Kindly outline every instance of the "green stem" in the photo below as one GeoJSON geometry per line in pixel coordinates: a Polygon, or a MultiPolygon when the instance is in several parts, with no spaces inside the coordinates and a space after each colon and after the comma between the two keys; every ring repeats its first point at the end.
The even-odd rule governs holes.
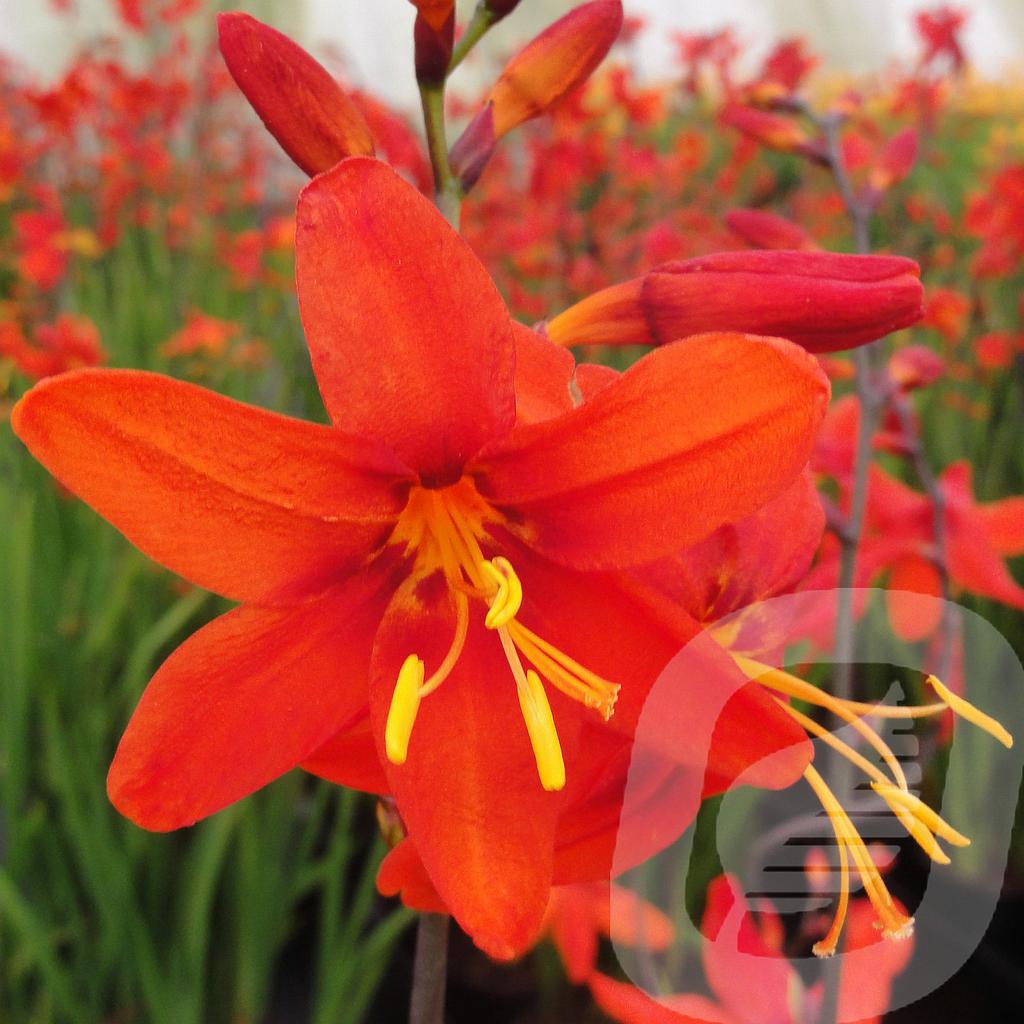
{"type": "Polygon", "coordinates": [[[484,0],[480,0],[468,25],[455,46],[449,63],[448,74],[450,75],[495,23],[498,19],[485,5],[484,0]]]}
{"type": "Polygon", "coordinates": [[[436,205],[452,226],[458,231],[461,209],[462,189],[451,168],[448,155],[444,106],[444,84],[420,84],[420,93],[429,154],[434,177],[436,205]]]}
{"type": "Polygon", "coordinates": [[[410,1007],[409,1024],[443,1024],[447,967],[449,917],[443,914],[423,913],[419,917],[413,977],[413,986],[410,1007]]]}

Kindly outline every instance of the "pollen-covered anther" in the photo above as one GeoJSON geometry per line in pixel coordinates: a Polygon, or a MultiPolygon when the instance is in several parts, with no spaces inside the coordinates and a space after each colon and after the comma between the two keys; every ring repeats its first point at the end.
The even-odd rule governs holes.
{"type": "Polygon", "coordinates": [[[485,618],[485,624],[488,629],[497,629],[505,626],[514,619],[522,604],[523,594],[522,585],[510,562],[506,559],[499,556],[487,561],[480,561],[479,568],[485,578],[493,584],[496,589],[490,599],[490,606],[485,618]]]}
{"type": "Polygon", "coordinates": [[[424,662],[416,654],[410,654],[405,660],[399,671],[385,727],[385,748],[388,759],[394,764],[403,765],[407,758],[409,741],[420,704],[420,691],[424,678],[424,662]]]}
{"type": "Polygon", "coordinates": [[[566,780],[565,765],[551,709],[541,680],[534,670],[526,670],[526,686],[518,685],[517,690],[520,706],[533,749],[539,777],[543,788],[548,791],[558,791],[564,787],[566,780]]]}
{"type": "Polygon", "coordinates": [[[965,699],[954,693],[934,675],[929,675],[926,681],[935,691],[940,700],[956,714],[983,730],[1009,749],[1013,747],[1013,739],[1009,732],[995,719],[976,708],[965,699]]]}

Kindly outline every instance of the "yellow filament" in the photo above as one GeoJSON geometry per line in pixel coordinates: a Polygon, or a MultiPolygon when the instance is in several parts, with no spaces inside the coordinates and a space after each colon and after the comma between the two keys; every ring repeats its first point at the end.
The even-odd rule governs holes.
{"type": "Polygon", "coordinates": [[[1007,748],[1011,748],[1013,744],[1012,736],[1000,723],[972,705],[968,701],[954,693],[933,675],[929,675],[926,681],[936,692],[942,702],[956,714],[980,728],[998,741],[1007,748]]]}
{"type": "Polygon", "coordinates": [[[385,746],[388,759],[394,764],[403,765],[407,758],[409,741],[420,703],[420,690],[424,675],[424,663],[416,654],[410,654],[403,663],[398,675],[385,727],[385,746]]]}
{"type": "Polygon", "coordinates": [[[536,672],[529,669],[526,673],[526,686],[517,686],[520,706],[530,739],[541,783],[546,791],[558,791],[564,787],[566,780],[564,761],[550,706],[543,686],[536,672]]]}
{"type": "Polygon", "coordinates": [[[873,785],[873,789],[884,799],[887,805],[909,834],[926,854],[935,862],[945,865],[951,863],[950,858],[941,848],[932,832],[918,819],[897,802],[888,799],[888,792],[873,785]]]}
{"type": "Polygon", "coordinates": [[[955,846],[964,847],[971,845],[971,840],[952,827],[936,812],[913,793],[890,787],[888,792],[881,792],[882,787],[872,786],[888,803],[895,802],[904,808],[933,833],[955,846]]]}
{"type": "Polygon", "coordinates": [[[779,669],[774,669],[742,656],[734,654],[734,659],[747,675],[761,684],[778,692],[814,703],[825,708],[848,723],[870,744],[884,761],[898,784],[905,789],[907,784],[904,772],[896,757],[875,730],[839,701],[810,684],[779,669]]]}
{"type": "Polygon", "coordinates": [[[434,691],[448,676],[456,664],[465,644],[468,630],[468,601],[465,595],[457,591],[453,593],[456,606],[456,631],[451,645],[443,661],[426,682],[422,684],[418,694],[421,699],[434,691]]]}
{"type": "MultiPolygon", "coordinates": [[[[818,797],[832,824],[838,841],[847,848],[852,857],[865,888],[866,893],[879,919],[884,935],[889,938],[904,938],[912,932],[913,920],[894,910],[892,899],[861,837],[838,800],[813,766],[805,768],[805,777],[818,797]]],[[[847,877],[846,890],[841,889],[839,909],[845,917],[849,897],[847,877]],[[846,902],[842,897],[846,891],[846,902]]],[[[829,934],[835,930],[835,923],[829,934]]]]}
{"type": "Polygon", "coordinates": [[[587,706],[598,709],[606,721],[613,713],[620,686],[604,679],[586,668],[518,622],[513,620],[508,628],[516,644],[528,659],[535,664],[554,685],[587,706]]]}
{"type": "MultiPolygon", "coordinates": [[[[845,831],[835,816],[829,813],[830,822],[836,839],[840,860],[840,892],[836,912],[829,930],[824,939],[814,945],[812,951],[815,956],[826,958],[834,955],[847,915],[850,896],[850,880],[849,861],[845,831]]],[[[815,769],[808,765],[805,777],[818,796],[827,813],[826,801],[831,792],[815,769]]]]}
{"type": "Polygon", "coordinates": [[[876,782],[885,785],[889,784],[889,779],[875,766],[854,749],[820,724],[779,698],[775,697],[775,701],[808,732],[813,734],[842,755],[876,782]]]}

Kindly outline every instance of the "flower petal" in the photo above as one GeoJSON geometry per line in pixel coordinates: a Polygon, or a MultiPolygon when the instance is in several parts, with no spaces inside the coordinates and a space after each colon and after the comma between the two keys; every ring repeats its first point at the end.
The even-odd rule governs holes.
{"type": "Polygon", "coordinates": [[[12,427],[32,453],[57,479],[107,519],[148,556],[199,585],[240,601],[273,602],[324,587],[358,565],[385,539],[404,504],[409,474],[387,451],[334,430],[250,407],[188,383],[140,371],[82,370],[44,381],[27,393],[12,413],[12,427]]]}
{"type": "Polygon", "coordinates": [[[510,438],[488,450],[472,468],[481,494],[506,513],[525,542],[561,562],[588,569],[628,567],[661,558],[756,510],[794,480],[806,462],[828,398],[828,382],[811,356],[784,340],[724,334],[702,336],[651,353],[583,405],[558,419],[518,428],[510,438]]]}
{"type": "Polygon", "coordinates": [[[678,555],[640,570],[643,575],[684,607],[697,621],[710,622],[791,589],[804,577],[820,544],[824,526],[824,514],[811,474],[805,471],[790,486],[752,515],[721,527],[702,541],[686,548],[678,555]]]}
{"type": "MultiPolygon", "coordinates": [[[[572,571],[511,544],[506,551],[523,585],[523,603],[518,617],[525,626],[593,672],[621,686],[613,714],[605,726],[596,712],[583,710],[585,724],[636,739],[672,764],[697,769],[706,796],[724,790],[738,777],[752,784],[780,787],[798,779],[810,756],[810,747],[802,730],[755,684],[745,682],[728,655],[677,606],[622,574],[572,571]]],[[[592,755],[589,735],[574,760],[565,759],[568,776],[566,811],[584,798],[576,786],[593,784],[591,756],[599,763],[613,754],[609,748],[592,755]]],[[[684,807],[676,806],[680,830],[686,826],[684,807]]]]}
{"type": "MultiPolygon", "coordinates": [[[[516,687],[496,634],[484,628],[479,608],[471,609],[467,640],[453,671],[419,706],[404,765],[384,764],[398,808],[436,891],[464,930],[491,956],[506,960],[524,951],[535,939],[547,904],[551,882],[555,821],[563,797],[543,790],[517,699],[516,687]]],[[[374,648],[371,689],[371,716],[382,759],[384,754],[384,728],[400,666],[412,652],[424,660],[428,676],[440,664],[455,632],[454,612],[443,576],[437,574],[424,581],[412,579],[398,591],[381,624],[374,648]]],[[[557,699],[551,701],[563,746],[571,748],[574,731],[557,699]]]]}
{"type": "Polygon", "coordinates": [[[380,763],[366,707],[357,722],[331,737],[302,762],[301,766],[303,770],[341,786],[380,795],[389,793],[389,786],[383,767],[380,763]]]}
{"type": "Polygon", "coordinates": [[[256,790],[299,764],[364,707],[372,631],[382,612],[387,590],[379,574],[364,577],[287,609],[260,609],[245,605],[217,619],[189,638],[166,660],[147,687],[119,745],[108,778],[108,796],[121,813],[148,830],[163,831],[189,825],[256,790]]]}
{"type": "Polygon", "coordinates": [[[572,390],[575,363],[570,353],[524,325],[513,322],[516,351],[515,377],[516,415],[517,425],[547,420],[572,410],[576,404],[573,399],[572,390]]]}
{"type": "Polygon", "coordinates": [[[438,484],[457,480],[464,464],[488,441],[505,433],[514,422],[514,338],[509,315],[491,279],[466,243],[451,229],[431,203],[382,162],[354,157],[312,181],[299,200],[296,248],[299,305],[314,367],[327,409],[337,427],[384,442],[428,482],[438,484]]]}

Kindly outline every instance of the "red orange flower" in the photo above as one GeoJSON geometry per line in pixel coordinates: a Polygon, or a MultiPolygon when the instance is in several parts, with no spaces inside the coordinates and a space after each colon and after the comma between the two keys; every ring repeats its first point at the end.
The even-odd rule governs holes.
{"type": "MultiPolygon", "coordinates": [[[[365,779],[380,769],[439,896],[482,947],[502,957],[524,948],[540,926],[553,874],[554,834],[568,784],[587,789],[608,764],[583,741],[591,733],[629,736],[657,671],[643,645],[655,630],[607,573],[664,555],[761,506],[805,465],[829,389],[812,358],[785,341],[722,334],[657,351],[573,409],[564,354],[513,324],[491,281],[466,245],[424,198],[379,161],[354,157],[314,180],[300,197],[296,246],[300,308],[319,385],[334,427],[320,427],[245,406],[187,384],[140,372],[85,372],[56,379],[29,392],[11,415],[16,432],[55,476],[171,570],[244,604],[187,640],[158,671],[129,724],[110,772],[109,793],[123,813],[152,830],[174,829],[212,813],[310,758],[331,740],[333,776],[365,779]],[[709,388],[725,372],[733,388],[709,388]]],[[[758,722],[726,744],[709,776],[727,780],[766,752],[797,744],[778,777],[788,783],[807,762],[799,731],[765,699],[740,704],[758,722]]]]}

